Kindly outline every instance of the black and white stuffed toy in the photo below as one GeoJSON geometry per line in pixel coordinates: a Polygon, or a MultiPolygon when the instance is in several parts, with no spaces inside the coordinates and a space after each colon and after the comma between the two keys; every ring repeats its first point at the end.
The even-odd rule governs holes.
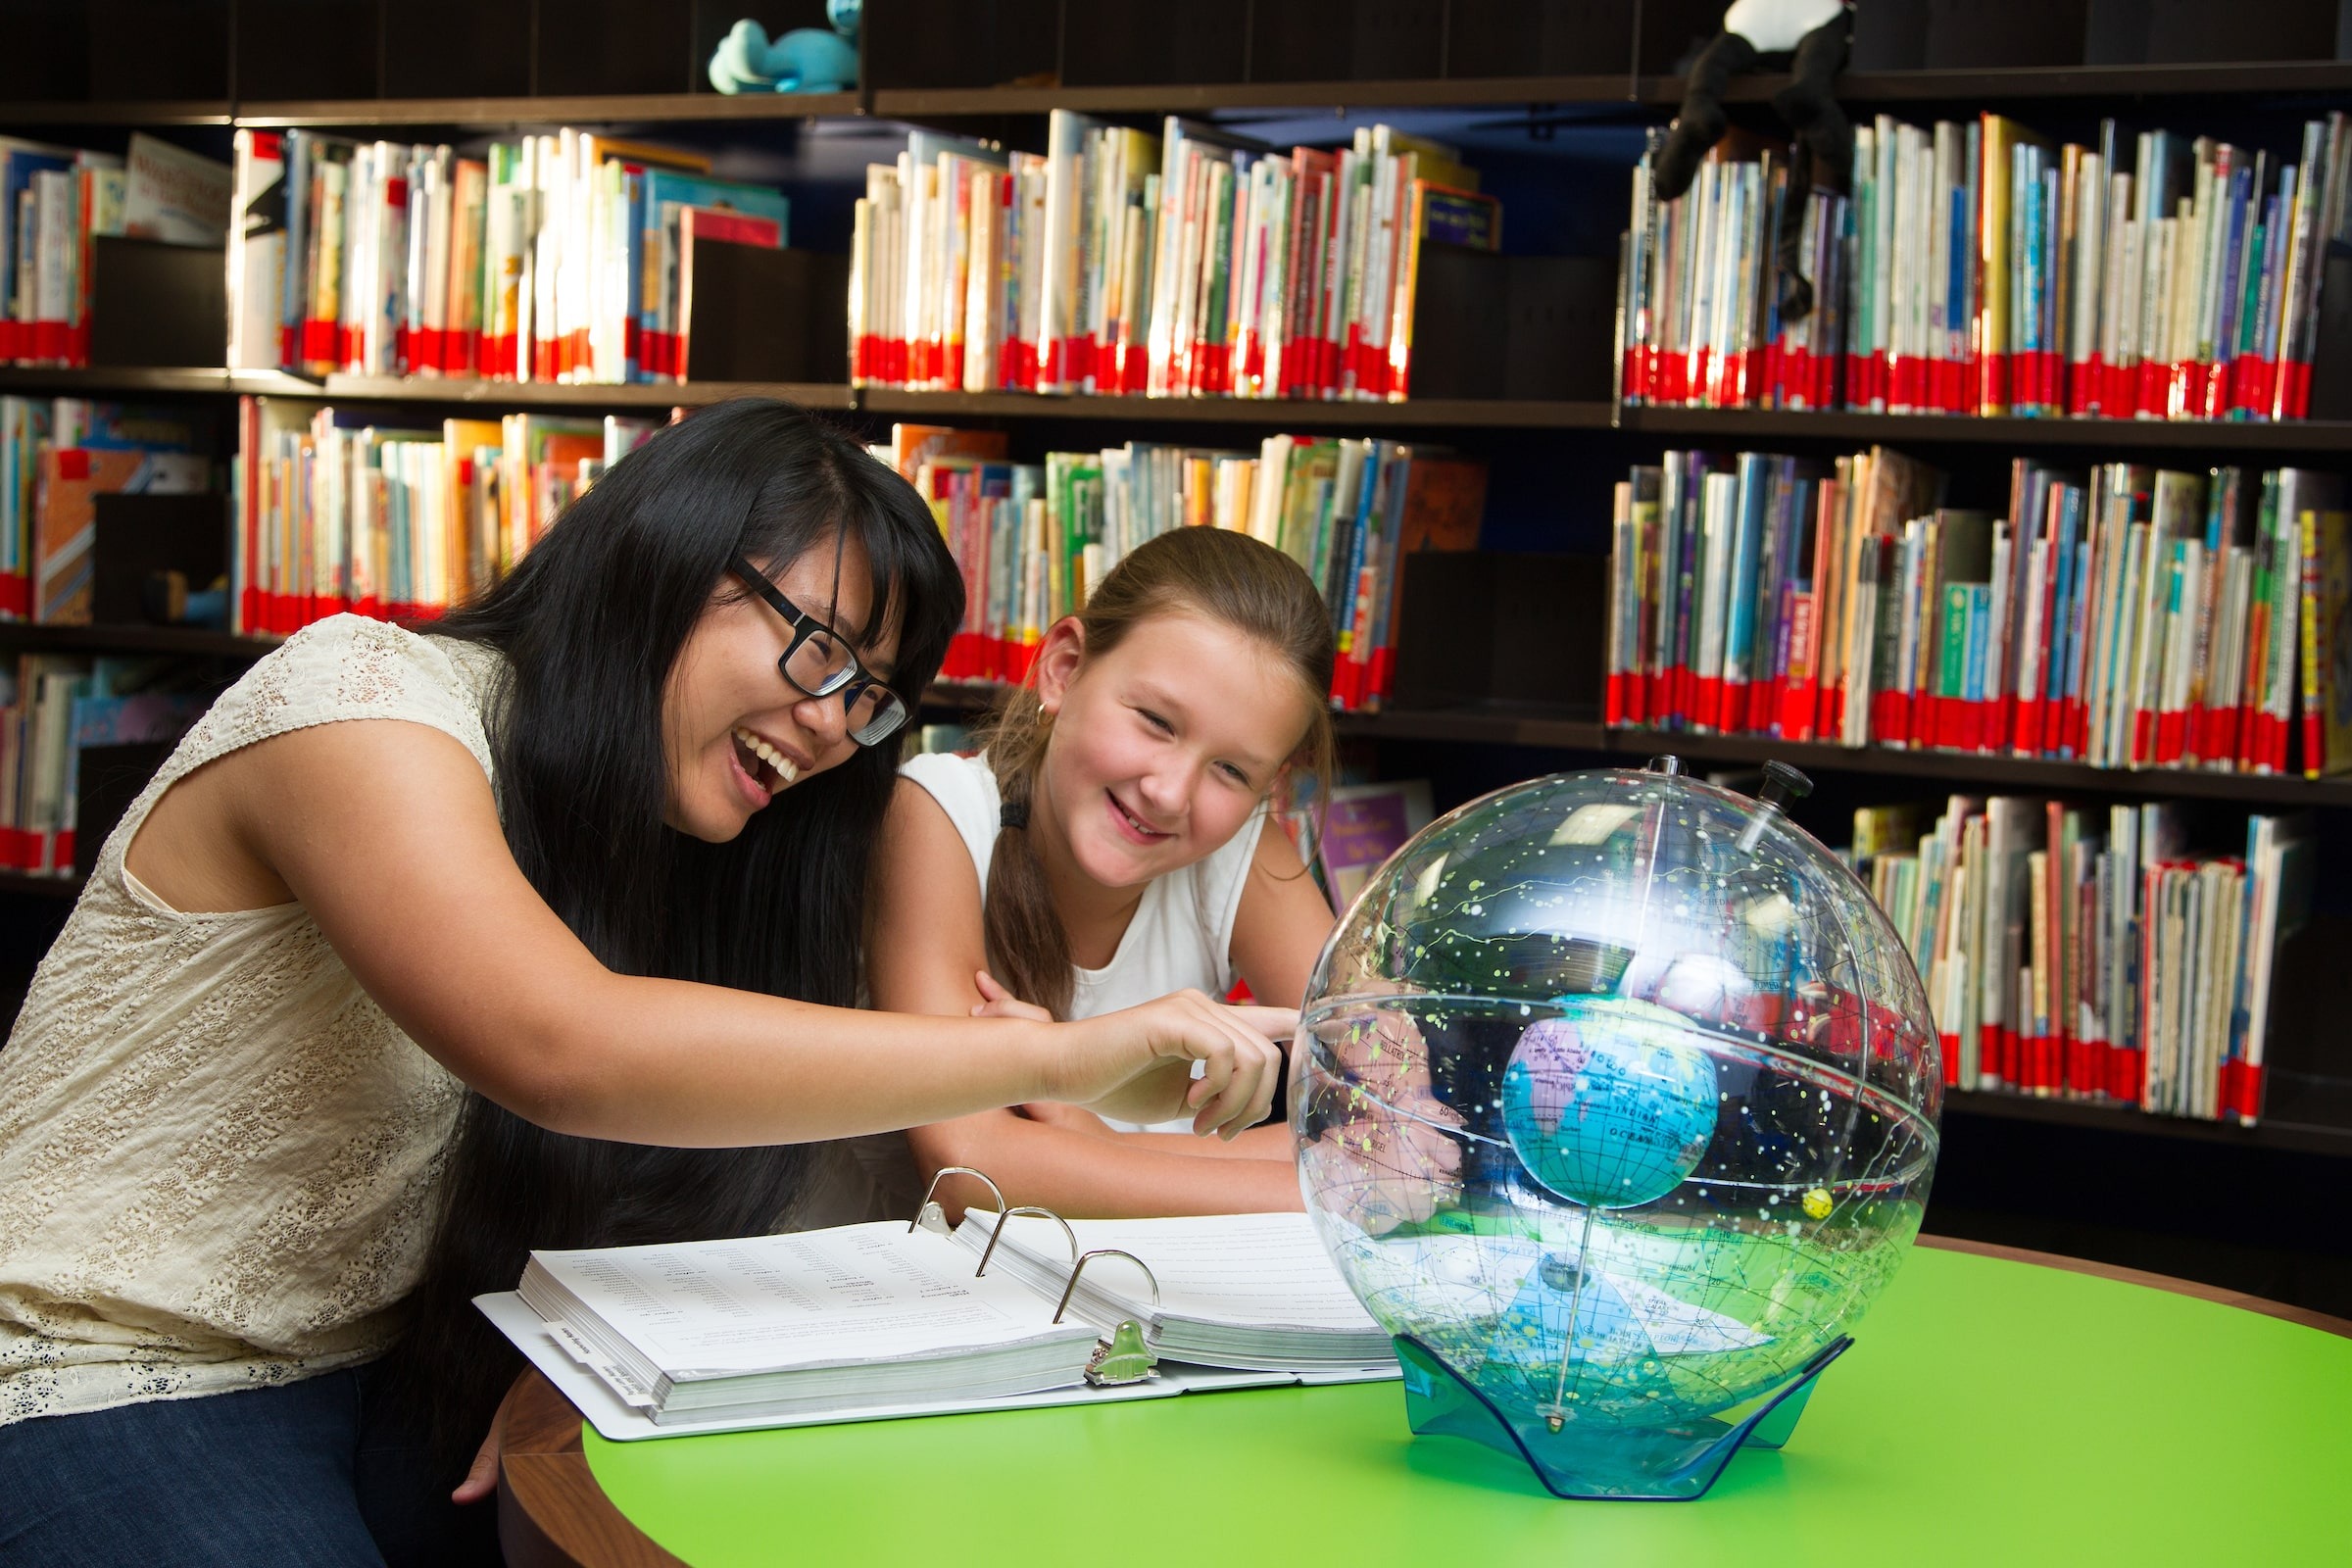
{"type": "MultiPolygon", "coordinates": [[[[1849,0],[1734,0],[1725,13],[1723,32],[1703,49],[1689,71],[1683,106],[1652,166],[1652,187],[1659,199],[1672,200],[1689,190],[1705,156],[1730,125],[1720,99],[1732,76],[1756,70],[1767,56],[1789,55],[1791,78],[1773,97],[1774,108],[1794,137],[1788,189],[1794,194],[1818,187],[1841,193],[1848,188],[1853,151],[1853,130],[1831,89],[1847,57],[1851,24],[1849,0]]],[[[1786,203],[1779,234],[1782,316],[1788,320],[1801,319],[1812,308],[1812,288],[1797,270],[1803,202],[1786,203]]]]}

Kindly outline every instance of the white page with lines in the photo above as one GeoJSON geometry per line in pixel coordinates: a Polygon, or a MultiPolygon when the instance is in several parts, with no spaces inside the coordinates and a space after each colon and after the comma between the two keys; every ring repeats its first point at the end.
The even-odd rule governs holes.
{"type": "MultiPolygon", "coordinates": [[[[1069,1222],[1082,1251],[1111,1247],[1133,1253],[1151,1269],[1160,1288],[1158,1315],[1241,1327],[1291,1327],[1378,1334],[1379,1327],[1353,1297],[1302,1212],[1167,1218],[1076,1220],[1069,1222]]],[[[1019,1246],[1028,1264],[1067,1277],[1067,1243],[1054,1222],[1022,1216],[1011,1219],[1005,1246],[1019,1246]]],[[[1151,1290],[1136,1272],[1112,1257],[1088,1263],[1084,1283],[1130,1304],[1139,1316],[1151,1316],[1151,1290]]],[[[956,1237],[967,1247],[984,1248],[997,1216],[977,1210],[969,1212],[956,1237]]]]}

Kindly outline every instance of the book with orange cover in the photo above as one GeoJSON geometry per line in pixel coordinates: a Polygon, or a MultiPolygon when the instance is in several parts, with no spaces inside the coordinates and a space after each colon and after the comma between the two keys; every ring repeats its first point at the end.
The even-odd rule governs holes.
{"type": "Polygon", "coordinates": [[[982,430],[900,422],[892,427],[891,462],[899,474],[912,484],[920,467],[938,458],[951,457],[1002,460],[1007,456],[1007,435],[1002,430],[982,430]]]}
{"type": "Polygon", "coordinates": [[[97,495],[115,493],[200,494],[211,486],[211,459],[198,454],[138,450],[115,450],[74,447],[51,450],[43,455],[40,496],[32,543],[33,618],[44,623],[89,623],[97,495]]]}

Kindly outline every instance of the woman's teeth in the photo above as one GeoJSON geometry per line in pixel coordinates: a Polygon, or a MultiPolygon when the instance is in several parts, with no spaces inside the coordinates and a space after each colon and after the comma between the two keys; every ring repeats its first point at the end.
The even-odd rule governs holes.
{"type": "Polygon", "coordinates": [[[733,738],[748,752],[766,764],[773,772],[776,782],[769,786],[771,795],[797,781],[798,769],[796,765],[754,732],[739,726],[732,730],[733,738]]]}

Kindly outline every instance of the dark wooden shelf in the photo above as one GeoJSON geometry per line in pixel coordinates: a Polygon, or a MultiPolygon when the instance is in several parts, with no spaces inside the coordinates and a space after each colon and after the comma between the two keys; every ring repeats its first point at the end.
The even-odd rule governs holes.
{"type": "Polygon", "coordinates": [[[1610,750],[1608,732],[1597,721],[1522,710],[1516,710],[1487,707],[1468,707],[1446,710],[1392,710],[1376,713],[1335,713],[1335,725],[1343,737],[1503,744],[1596,752],[1610,750]]]}
{"type": "Polygon", "coordinates": [[[257,660],[278,646],[274,639],[247,637],[204,628],[154,626],[130,624],[73,625],[0,619],[0,650],[30,652],[148,653],[211,656],[242,660],[257,660]]]}
{"type": "Polygon", "coordinates": [[[1877,746],[1853,748],[1834,744],[1787,742],[1760,736],[1710,735],[1672,731],[1618,729],[1608,732],[1612,749],[1649,754],[1668,753],[1698,760],[1754,762],[1777,759],[1801,768],[1912,777],[1963,785],[1985,785],[2052,793],[2085,792],[2167,798],[2197,797],[2283,807],[2352,807],[2352,776],[2311,780],[2298,775],[2251,774],[2173,768],[2135,769],[2101,767],[2052,760],[1927,749],[1905,750],[1877,746]]]}
{"type": "Polygon", "coordinates": [[[2327,453],[2352,451],[2352,420],[2232,421],[1893,415],[1859,412],[1638,407],[1622,411],[1621,428],[1646,434],[1713,439],[1820,439],[1905,444],[1958,443],[2032,448],[2161,449],[2217,452],[2327,453]]]}
{"type": "Polygon", "coordinates": [[[331,100],[239,104],[233,112],[235,124],[265,127],[366,127],[417,126],[495,130],[514,126],[585,125],[664,122],[731,122],[854,116],[862,112],[858,93],[728,95],[712,92],[667,94],[425,99],[331,100]]]}
{"type": "Polygon", "coordinates": [[[319,383],[274,371],[230,370],[220,368],[94,368],[0,367],[0,391],[65,394],[103,393],[161,393],[317,396],[320,391],[319,383]]]}
{"type": "Polygon", "coordinates": [[[940,392],[853,387],[840,383],[694,382],[650,384],[522,382],[452,377],[376,377],[332,373],[318,381],[274,371],[183,368],[0,367],[0,391],[236,394],[513,408],[635,409],[706,406],[735,396],[778,396],[808,407],[899,416],[1201,424],[1251,427],[1396,430],[1496,429],[1606,430],[1659,438],[1733,442],[1815,439],[1844,442],[2214,453],[2352,454],[2352,420],[2238,421],[1943,416],[1859,413],[1640,407],[1617,410],[1604,401],[1429,399],[1389,402],[940,392]]]}
{"type": "Polygon", "coordinates": [[[806,407],[844,410],[855,407],[852,390],[847,384],[718,382],[642,384],[525,382],[450,377],[376,377],[331,374],[308,395],[346,400],[576,409],[666,409],[678,406],[704,406],[741,395],[785,398],[806,407]]]}
{"type": "MultiPolygon", "coordinates": [[[[878,118],[921,119],[1043,114],[1054,108],[1096,113],[1194,114],[1223,110],[1585,105],[1671,111],[1683,101],[1686,80],[1679,76],[1598,73],[1580,75],[946,89],[881,88],[872,92],[869,111],[878,118]]],[[[1838,100],[1848,106],[2097,98],[2265,96],[2288,93],[2352,92],[2352,61],[2299,61],[2271,63],[1896,71],[1845,74],[1835,84],[1838,100]]],[[[1731,103],[1765,103],[1786,79],[1768,73],[1734,78],[1724,96],[1731,103]]]]}
{"type": "Polygon", "coordinates": [[[992,708],[1004,687],[995,683],[942,680],[936,682],[923,693],[922,708],[944,717],[964,717],[977,716],[992,708]]]}
{"type": "Polygon", "coordinates": [[[2352,1156],[2352,1128],[2265,1118],[2252,1127],[2195,1118],[2149,1114],[2134,1107],[2112,1102],[2047,1098],[2009,1093],[1947,1091],[1946,1114],[2002,1118],[2247,1148],[2352,1156]]]}
{"type": "Polygon", "coordinates": [[[11,869],[0,869],[0,896],[17,895],[68,900],[77,897],[86,879],[78,872],[65,875],[36,873],[11,869]]]}
{"type": "MultiPolygon", "coordinates": [[[[2200,63],[1848,73],[1838,78],[1834,89],[1841,104],[1892,105],[1910,102],[1969,104],[2045,99],[2231,96],[2269,96],[2292,93],[2352,92],[2352,62],[2328,60],[2263,63],[2200,63]]],[[[1638,78],[1633,92],[1643,103],[1669,107],[1681,104],[1685,80],[1679,76],[1646,75],[1638,78]]],[[[1731,102],[1767,102],[1784,80],[1768,73],[1735,78],[1724,95],[1731,102]]]]}
{"type": "Polygon", "coordinates": [[[1912,777],[1948,785],[1998,787],[2045,793],[2091,793],[2149,798],[2203,798],[2283,808],[2352,808],[2352,775],[2313,780],[2296,775],[2261,775],[2175,769],[2120,769],[2011,756],[1779,741],[1770,737],[1605,727],[1588,717],[1472,707],[1435,711],[1398,710],[1335,715],[1342,735],[1371,739],[1446,740],[1482,744],[1530,746],[1645,758],[1668,753],[1693,761],[1756,763],[1775,759],[1810,771],[1912,777]]]}
{"type": "Polygon", "coordinates": [[[234,105],[226,100],[115,100],[107,101],[0,101],[0,126],[60,127],[86,125],[167,126],[172,125],[227,125],[233,122],[234,105]]]}
{"type": "Polygon", "coordinates": [[[1044,114],[1054,109],[1104,114],[1196,114],[1227,109],[1296,108],[1328,109],[1578,103],[1635,106],[1636,77],[1621,73],[1564,76],[1167,84],[942,89],[876,89],[869,110],[875,117],[911,119],[1044,114]]]}
{"type": "Polygon", "coordinates": [[[1600,429],[1609,426],[1611,411],[1608,403],[1431,399],[1398,403],[1222,398],[1164,398],[1035,395],[1023,393],[959,393],[863,389],[857,405],[867,413],[941,417],[978,417],[1188,422],[1270,426],[1328,426],[1376,429],[1482,427],[1600,429]]]}

